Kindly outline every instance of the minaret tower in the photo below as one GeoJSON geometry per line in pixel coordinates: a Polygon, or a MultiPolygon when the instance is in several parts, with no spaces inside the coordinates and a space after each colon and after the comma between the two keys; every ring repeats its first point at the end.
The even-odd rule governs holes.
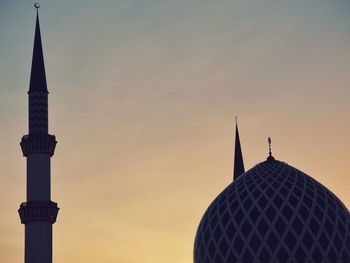
{"type": "Polygon", "coordinates": [[[27,160],[27,201],[21,204],[18,211],[21,219],[21,223],[25,224],[25,263],[52,263],[52,225],[56,220],[59,208],[57,207],[57,203],[51,202],[50,179],[50,160],[54,153],[56,142],[55,136],[48,134],[48,92],[47,88],[39,22],[38,11],[39,5],[37,2],[35,6],[37,10],[35,34],[30,82],[28,94],[29,96],[29,133],[23,136],[20,144],[22,149],[23,154],[27,160]]]}

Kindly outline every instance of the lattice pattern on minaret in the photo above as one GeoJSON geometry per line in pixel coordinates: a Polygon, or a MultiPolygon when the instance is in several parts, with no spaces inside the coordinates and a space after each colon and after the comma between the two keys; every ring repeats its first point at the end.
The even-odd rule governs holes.
{"type": "Polygon", "coordinates": [[[30,91],[29,94],[29,133],[32,134],[47,134],[48,132],[48,93],[44,91],[30,91]]]}

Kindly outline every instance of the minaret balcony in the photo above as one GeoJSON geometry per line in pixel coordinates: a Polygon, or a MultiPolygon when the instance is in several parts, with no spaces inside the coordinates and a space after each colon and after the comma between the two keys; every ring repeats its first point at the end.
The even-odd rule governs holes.
{"type": "Polygon", "coordinates": [[[20,205],[20,209],[18,211],[21,221],[22,224],[26,224],[27,222],[40,221],[46,221],[52,224],[55,223],[59,209],[57,205],[57,203],[50,201],[32,201],[30,202],[25,202],[20,205]]]}
{"type": "Polygon", "coordinates": [[[46,153],[52,156],[54,155],[55,147],[57,142],[54,135],[44,134],[40,134],[34,135],[31,134],[23,136],[20,144],[22,149],[23,155],[27,157],[30,153],[46,153]]]}

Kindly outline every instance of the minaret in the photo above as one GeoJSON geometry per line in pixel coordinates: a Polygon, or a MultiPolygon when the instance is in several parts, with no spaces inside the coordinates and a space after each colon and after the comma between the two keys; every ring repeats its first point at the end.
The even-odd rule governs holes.
{"type": "Polygon", "coordinates": [[[234,162],[234,166],[233,179],[236,180],[239,176],[245,172],[243,158],[242,153],[239,136],[237,120],[237,116],[236,119],[236,126],[235,143],[235,147],[234,162]]]}
{"type": "Polygon", "coordinates": [[[20,205],[19,213],[22,224],[25,224],[25,263],[52,263],[52,225],[56,220],[59,208],[57,207],[57,203],[51,202],[50,183],[50,160],[54,153],[56,142],[55,136],[48,134],[48,95],[40,31],[38,12],[39,4],[35,3],[37,11],[35,34],[29,90],[29,134],[23,136],[20,144],[22,149],[23,154],[27,160],[27,201],[20,205]]]}

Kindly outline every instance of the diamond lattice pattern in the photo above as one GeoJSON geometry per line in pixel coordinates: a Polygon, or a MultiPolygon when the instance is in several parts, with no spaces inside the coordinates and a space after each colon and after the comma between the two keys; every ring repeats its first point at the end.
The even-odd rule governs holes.
{"type": "Polygon", "coordinates": [[[350,213],[336,196],[315,180],[302,172],[282,162],[273,161],[261,163],[242,175],[225,189],[213,202],[209,207],[203,217],[197,231],[194,250],[194,263],[215,263],[258,262],[285,263],[294,262],[323,263],[350,263],[350,213]]]}

